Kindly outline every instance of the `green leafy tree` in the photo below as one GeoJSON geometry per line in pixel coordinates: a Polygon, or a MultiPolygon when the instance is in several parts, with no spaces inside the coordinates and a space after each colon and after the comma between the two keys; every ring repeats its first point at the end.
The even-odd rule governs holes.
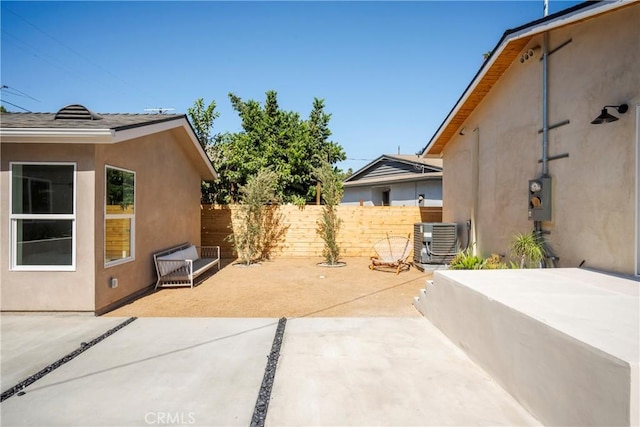
{"type": "MultiPolygon", "coordinates": [[[[218,154],[215,148],[215,141],[221,138],[220,134],[212,136],[211,133],[215,119],[219,117],[219,113],[215,111],[216,104],[213,100],[206,108],[202,97],[194,101],[194,106],[187,109],[187,112],[199,142],[215,168],[218,154]]],[[[201,201],[207,203],[214,203],[216,198],[217,188],[214,183],[202,181],[201,186],[201,201]]]]}
{"type": "MultiPolygon", "coordinates": [[[[342,147],[328,138],[332,135],[328,125],[332,114],[325,113],[324,108],[324,100],[316,98],[314,98],[312,110],[307,121],[309,143],[308,146],[308,151],[311,155],[310,167],[312,171],[323,166],[325,161],[331,165],[346,159],[346,155],[342,147]]],[[[310,180],[307,183],[307,192],[306,196],[307,200],[313,200],[316,195],[316,184],[310,180]]],[[[311,178],[312,174],[307,177],[311,178]]]]}
{"type": "Polygon", "coordinates": [[[314,98],[313,104],[313,108],[307,121],[309,130],[310,147],[317,156],[314,157],[315,163],[314,167],[320,167],[325,160],[332,165],[339,161],[345,160],[346,156],[342,147],[329,139],[332,134],[328,126],[332,114],[324,113],[324,100],[316,98],[314,98]]]}
{"type": "Polygon", "coordinates": [[[316,181],[313,175],[314,169],[319,166],[319,158],[334,163],[346,158],[344,151],[340,145],[328,140],[331,133],[328,126],[330,115],[324,112],[324,101],[314,99],[313,108],[308,119],[304,121],[297,112],[282,110],[278,104],[276,91],[267,91],[264,106],[254,100],[244,101],[233,93],[229,94],[230,103],[241,119],[242,131],[237,133],[222,135],[214,143],[215,158],[214,165],[220,176],[218,191],[218,202],[229,203],[238,200],[240,187],[246,184],[248,179],[267,166],[277,174],[276,193],[281,200],[301,204],[301,200],[312,200],[315,196],[316,181]]]}
{"type": "Polygon", "coordinates": [[[216,105],[215,101],[213,101],[206,107],[205,107],[203,98],[199,98],[194,102],[194,106],[187,109],[187,111],[197,137],[203,149],[206,151],[211,147],[213,139],[211,133],[215,119],[219,118],[219,113],[215,111],[216,105]]]}
{"type": "Polygon", "coordinates": [[[341,176],[342,180],[343,180],[352,176],[353,174],[354,173],[352,168],[348,168],[347,171],[341,172],[341,176]]]}

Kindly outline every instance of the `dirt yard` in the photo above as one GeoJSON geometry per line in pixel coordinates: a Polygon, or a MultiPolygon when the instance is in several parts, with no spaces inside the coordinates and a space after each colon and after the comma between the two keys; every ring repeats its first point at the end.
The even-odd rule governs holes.
{"type": "Polygon", "coordinates": [[[411,303],[432,275],[413,268],[399,274],[370,270],[368,258],[345,258],[346,267],[332,268],[319,266],[320,258],[278,258],[252,267],[240,267],[232,264],[231,260],[223,260],[222,268],[193,288],[166,288],[151,292],[132,302],[104,315],[107,316],[170,317],[266,317],[273,318],[288,317],[369,317],[388,316],[392,317],[421,316],[411,303]]]}

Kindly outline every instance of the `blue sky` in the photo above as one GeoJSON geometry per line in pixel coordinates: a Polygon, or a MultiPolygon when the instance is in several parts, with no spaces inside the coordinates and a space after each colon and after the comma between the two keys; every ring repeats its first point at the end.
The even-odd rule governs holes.
{"type": "MultiPolygon", "coordinates": [[[[147,108],[173,108],[173,113],[185,113],[197,98],[216,102],[220,116],[214,124],[214,132],[240,131],[240,122],[227,97],[230,91],[246,100],[264,101],[266,90],[276,90],[280,107],[308,117],[314,97],[324,99],[334,140],[343,146],[349,159],[338,166],[357,170],[384,153],[414,154],[424,147],[481,66],[484,52],[493,49],[505,31],[542,17],[543,1],[528,1],[296,2],[243,1],[153,2],[1,2],[1,76],[3,105],[11,111],[21,111],[6,101],[32,111],[53,112],[68,104],[79,103],[96,112],[144,113],[147,108]]],[[[549,1],[549,14],[580,2],[549,1]]]]}

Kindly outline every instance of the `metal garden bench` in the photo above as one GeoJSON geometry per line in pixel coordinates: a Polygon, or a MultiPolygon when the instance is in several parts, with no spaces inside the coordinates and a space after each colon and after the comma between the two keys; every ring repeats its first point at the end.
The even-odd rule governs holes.
{"type": "Polygon", "coordinates": [[[220,270],[220,246],[196,246],[185,243],[178,246],[173,247],[154,254],[153,256],[158,279],[155,286],[155,290],[159,287],[172,287],[189,285],[193,289],[195,279],[210,269],[217,265],[220,270]]]}

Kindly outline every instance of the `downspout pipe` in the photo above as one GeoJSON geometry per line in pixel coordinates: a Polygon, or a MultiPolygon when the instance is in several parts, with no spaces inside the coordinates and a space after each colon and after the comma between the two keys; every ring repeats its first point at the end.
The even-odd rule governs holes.
{"type": "Polygon", "coordinates": [[[542,99],[542,177],[548,177],[548,133],[549,129],[548,118],[548,32],[543,33],[542,52],[542,99]]]}
{"type": "Polygon", "coordinates": [[[479,252],[478,246],[477,225],[478,220],[479,182],[479,156],[480,134],[480,130],[478,126],[472,131],[475,135],[472,151],[472,196],[471,219],[470,229],[468,229],[469,236],[468,245],[469,245],[471,241],[475,244],[472,248],[472,253],[477,256],[479,252]]]}
{"type": "MultiPolygon", "coordinates": [[[[548,177],[548,133],[549,129],[548,120],[548,32],[544,32],[542,44],[542,157],[542,177],[548,177]]],[[[534,233],[540,237],[542,230],[542,225],[540,221],[534,221],[534,233]]],[[[543,15],[545,18],[548,14],[548,0],[543,0],[543,15]]]]}
{"type": "MultiPolygon", "coordinates": [[[[548,162],[549,158],[548,151],[548,133],[549,129],[548,116],[548,75],[549,35],[548,31],[543,33],[542,52],[542,68],[543,66],[542,75],[542,148],[542,177],[549,177],[548,168],[548,162]]],[[[542,228],[542,221],[534,221],[534,233],[539,238],[543,238],[542,236],[544,232],[542,228]]],[[[548,7],[545,0],[544,12],[545,16],[548,11],[548,7]]]]}

